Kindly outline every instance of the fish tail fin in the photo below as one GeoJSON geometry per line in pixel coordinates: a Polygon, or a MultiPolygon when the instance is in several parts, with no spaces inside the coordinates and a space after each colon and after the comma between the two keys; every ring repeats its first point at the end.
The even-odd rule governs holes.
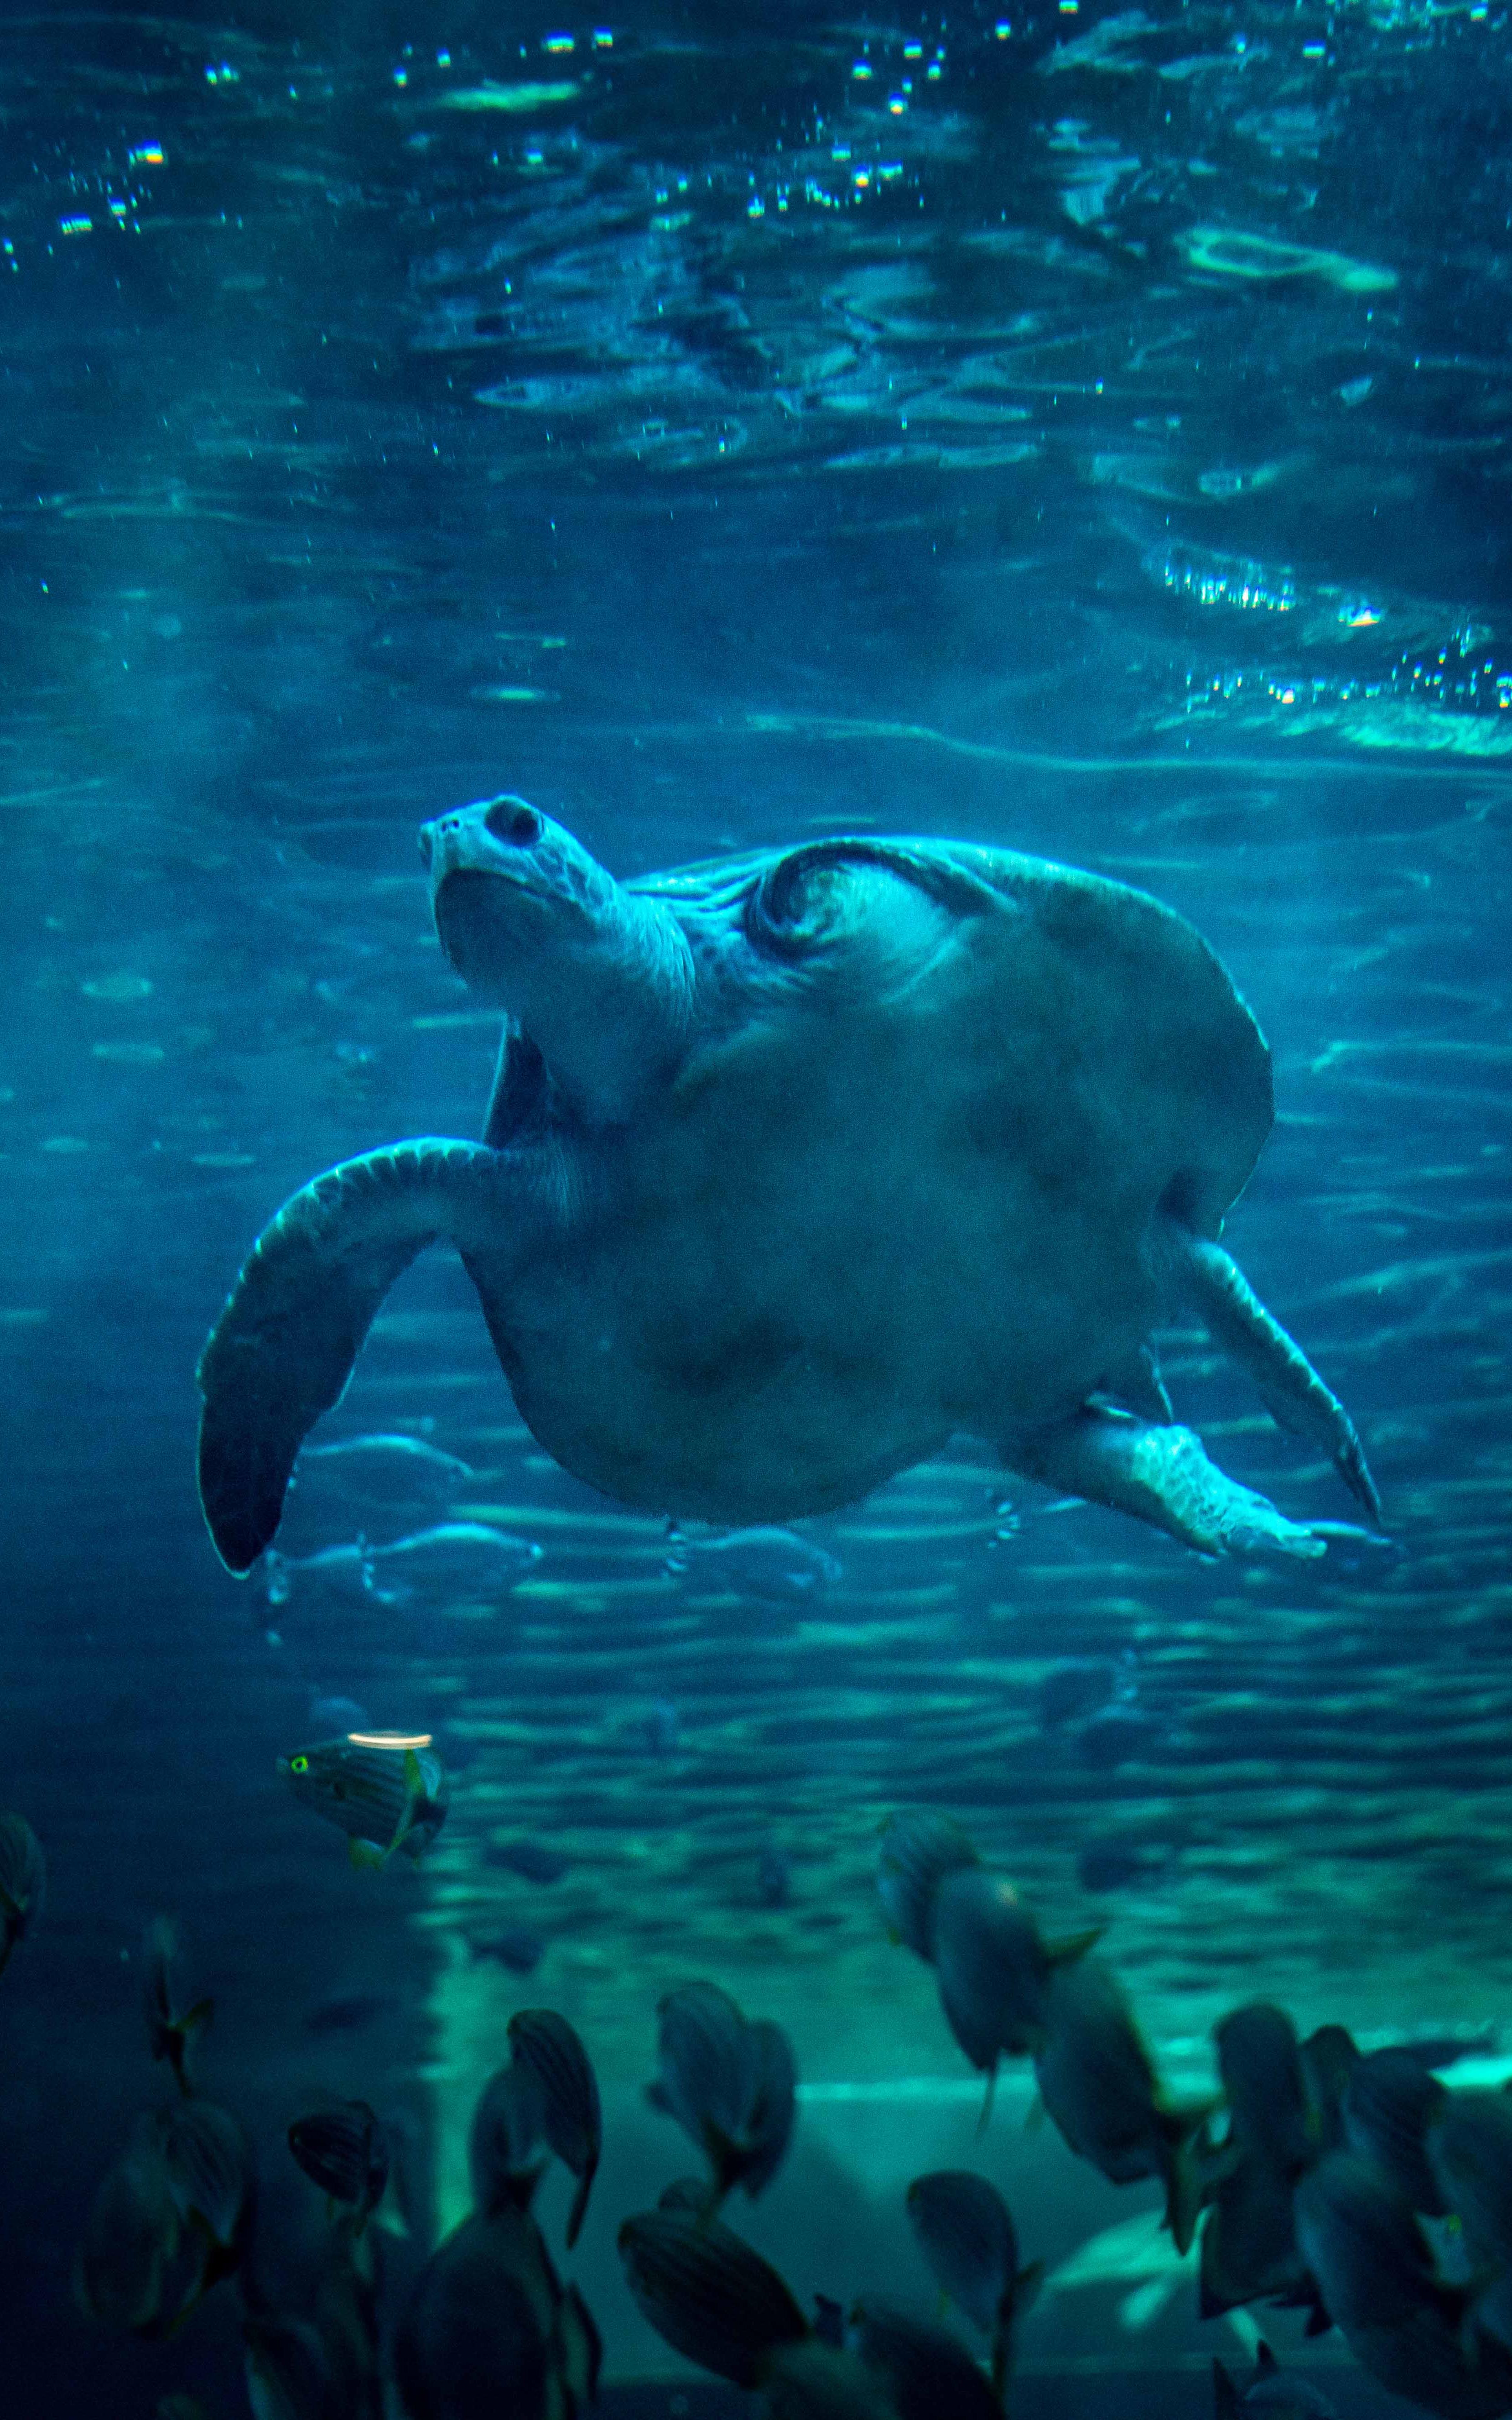
{"type": "Polygon", "coordinates": [[[976,2130],[979,2138],[984,2133],[990,2120],[995,2100],[998,2069],[995,2057],[988,2071],[986,2088],[976,2130]]]}
{"type": "Polygon", "coordinates": [[[564,2292],[560,2323],[568,2388],[574,2398],[591,2403],[596,2400],[598,2381],[603,2361],[603,2341],[592,2314],[576,2284],[570,2282],[564,2292]]]}
{"type": "Polygon", "coordinates": [[[565,2243],[569,2251],[574,2248],[580,2233],[585,2215],[595,2169],[594,2165],[588,2164],[579,2178],[566,2224],[565,2243]]]}
{"type": "Polygon", "coordinates": [[[1018,2271],[1006,2287],[995,2313],[990,2349],[990,2376],[992,2390],[1000,2407],[1005,2406],[1007,2386],[1011,2366],[1013,2341],[1018,2323],[1038,2294],[1044,2273],[1044,2262],[1037,2261],[1018,2271]]]}
{"type": "Polygon", "coordinates": [[[389,1853],[374,1842],[348,1836],[348,1861],[355,1870],[377,1870],[386,1864],[389,1853]]]}
{"type": "Polygon", "coordinates": [[[213,2020],[214,1999],[206,1996],[180,2017],[171,2020],[164,2028],[162,2055],[166,2057],[180,2092],[185,2098],[192,2097],[193,2087],[189,2073],[190,2053],[213,2020]]]}
{"type": "Polygon", "coordinates": [[[1205,2179],[1195,2140],[1211,2112],[1211,2102],[1202,2102],[1185,2110],[1167,2113],[1164,2121],[1166,2201],[1163,2223],[1169,2231],[1177,2251],[1184,2257],[1194,2240],[1204,2199],[1205,2179]]]}
{"type": "Polygon", "coordinates": [[[740,2180],[747,2164],[747,2155],[743,2147],[712,2121],[706,2120],[703,2127],[704,2148],[713,2172],[709,2196],[700,2215],[700,2226],[705,2226],[717,2216],[725,2199],[740,2180]]]}

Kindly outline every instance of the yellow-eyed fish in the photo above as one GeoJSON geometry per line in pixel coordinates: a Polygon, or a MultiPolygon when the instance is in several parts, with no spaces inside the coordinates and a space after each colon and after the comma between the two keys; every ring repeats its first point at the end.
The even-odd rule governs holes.
{"type": "Polygon", "coordinates": [[[357,1867],[382,1867],[399,1848],[417,1862],[439,1830],[446,1814],[444,1773],[428,1733],[354,1732],[297,1750],[277,1763],[298,1799],[347,1835],[350,1862],[357,1867]]]}

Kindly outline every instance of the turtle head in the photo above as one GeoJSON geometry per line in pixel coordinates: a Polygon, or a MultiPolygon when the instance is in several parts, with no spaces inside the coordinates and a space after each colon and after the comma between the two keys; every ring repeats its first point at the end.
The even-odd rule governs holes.
{"type": "Polygon", "coordinates": [[[564,1098],[591,1124],[617,1123],[631,1116],[647,1088],[666,1075],[687,1031],[692,990],[692,958],[679,924],[664,906],[626,892],[569,832],[518,797],[505,794],[449,812],[422,827],[420,838],[439,939],[450,963],[475,995],[513,1016],[537,1047],[564,1098]]]}

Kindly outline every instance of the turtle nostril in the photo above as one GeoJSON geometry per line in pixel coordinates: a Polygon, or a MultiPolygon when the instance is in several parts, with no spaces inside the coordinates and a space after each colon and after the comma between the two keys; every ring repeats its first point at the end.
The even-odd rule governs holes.
{"type": "Polygon", "coordinates": [[[536,812],[524,802],[515,799],[501,798],[492,804],[485,818],[486,828],[497,841],[522,847],[530,846],[541,839],[543,830],[542,819],[536,812]]]}
{"type": "Polygon", "coordinates": [[[428,870],[432,861],[433,845],[431,828],[427,825],[421,827],[417,836],[419,850],[424,863],[428,870]]]}

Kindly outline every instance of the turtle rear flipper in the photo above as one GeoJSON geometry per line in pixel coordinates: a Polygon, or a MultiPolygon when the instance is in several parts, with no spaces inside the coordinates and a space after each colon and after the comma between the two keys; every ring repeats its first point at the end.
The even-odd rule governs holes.
{"type": "Polygon", "coordinates": [[[1017,1442],[1006,1458],[1024,1474],[1061,1491],[1126,1512],[1163,1529],[1204,1555],[1261,1556],[1317,1559],[1327,1547],[1307,1527],[1288,1521],[1265,1497],[1233,1481],[1208,1458],[1196,1435],[1183,1426],[1151,1424],[1124,1412],[1088,1405],[1068,1420],[1033,1432],[1017,1442]]]}
{"type": "Polygon", "coordinates": [[[1160,1269],[1200,1314],[1215,1342],[1246,1371],[1279,1426],[1321,1447],[1378,1528],[1381,1518],[1380,1499],[1357,1433],[1344,1407],[1312,1366],[1300,1346],[1262,1303],[1233,1259],[1219,1246],[1167,1217],[1158,1220],[1153,1253],[1160,1269]]]}
{"type": "Polygon", "coordinates": [[[289,1200],[259,1237],[204,1350],[197,1373],[204,1401],[199,1437],[199,1487],[206,1520],[223,1562],[237,1575],[245,1573],[275,1535],[299,1448],[317,1419],[338,1402],[375,1314],[397,1278],[426,1245],[446,1236],[461,1247],[481,1240],[493,1251],[517,1193],[527,1198],[521,1164],[483,1146],[464,1141],[426,1139],[376,1151],[331,1169],[289,1200]]]}

